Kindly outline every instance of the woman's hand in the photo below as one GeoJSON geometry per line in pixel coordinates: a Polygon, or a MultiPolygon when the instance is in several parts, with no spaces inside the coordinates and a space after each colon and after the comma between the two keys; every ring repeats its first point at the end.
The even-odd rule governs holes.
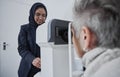
{"type": "Polygon", "coordinates": [[[41,59],[38,57],[34,59],[32,63],[33,65],[34,66],[38,68],[41,68],[41,59]]]}

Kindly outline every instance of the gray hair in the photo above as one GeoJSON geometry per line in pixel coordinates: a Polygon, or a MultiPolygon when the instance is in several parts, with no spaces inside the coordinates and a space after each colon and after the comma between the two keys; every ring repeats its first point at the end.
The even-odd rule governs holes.
{"type": "Polygon", "coordinates": [[[96,35],[97,39],[97,46],[104,47],[112,48],[115,47],[120,47],[120,0],[76,0],[74,6],[73,11],[74,9],[74,17],[73,26],[76,32],[76,36],[78,37],[79,36],[80,30],[82,26],[86,26],[96,35]]]}

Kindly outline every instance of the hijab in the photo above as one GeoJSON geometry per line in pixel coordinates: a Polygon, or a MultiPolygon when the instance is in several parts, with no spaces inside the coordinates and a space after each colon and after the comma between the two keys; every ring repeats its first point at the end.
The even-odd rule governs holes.
{"type": "Polygon", "coordinates": [[[34,18],[35,12],[38,8],[44,8],[44,9],[46,13],[46,18],[47,16],[47,10],[45,5],[41,3],[37,2],[38,3],[34,3],[31,8],[29,14],[30,14],[29,17],[29,24],[36,27],[39,25],[35,22],[34,18]]]}

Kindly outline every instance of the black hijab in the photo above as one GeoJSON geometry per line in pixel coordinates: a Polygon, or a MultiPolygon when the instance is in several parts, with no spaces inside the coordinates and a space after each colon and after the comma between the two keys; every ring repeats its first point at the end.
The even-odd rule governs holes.
{"type": "Polygon", "coordinates": [[[35,12],[38,8],[44,8],[46,13],[46,18],[47,16],[47,10],[45,5],[41,3],[37,2],[38,3],[34,3],[31,8],[29,14],[30,12],[29,19],[29,24],[31,24],[33,26],[37,27],[39,25],[35,22],[34,18],[35,12]]]}

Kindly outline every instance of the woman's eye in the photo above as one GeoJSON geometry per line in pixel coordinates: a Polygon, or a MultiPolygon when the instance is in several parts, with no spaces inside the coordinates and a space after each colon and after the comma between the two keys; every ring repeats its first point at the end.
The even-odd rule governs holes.
{"type": "Polygon", "coordinates": [[[37,16],[40,16],[40,14],[38,13],[34,14],[37,16]]]}

